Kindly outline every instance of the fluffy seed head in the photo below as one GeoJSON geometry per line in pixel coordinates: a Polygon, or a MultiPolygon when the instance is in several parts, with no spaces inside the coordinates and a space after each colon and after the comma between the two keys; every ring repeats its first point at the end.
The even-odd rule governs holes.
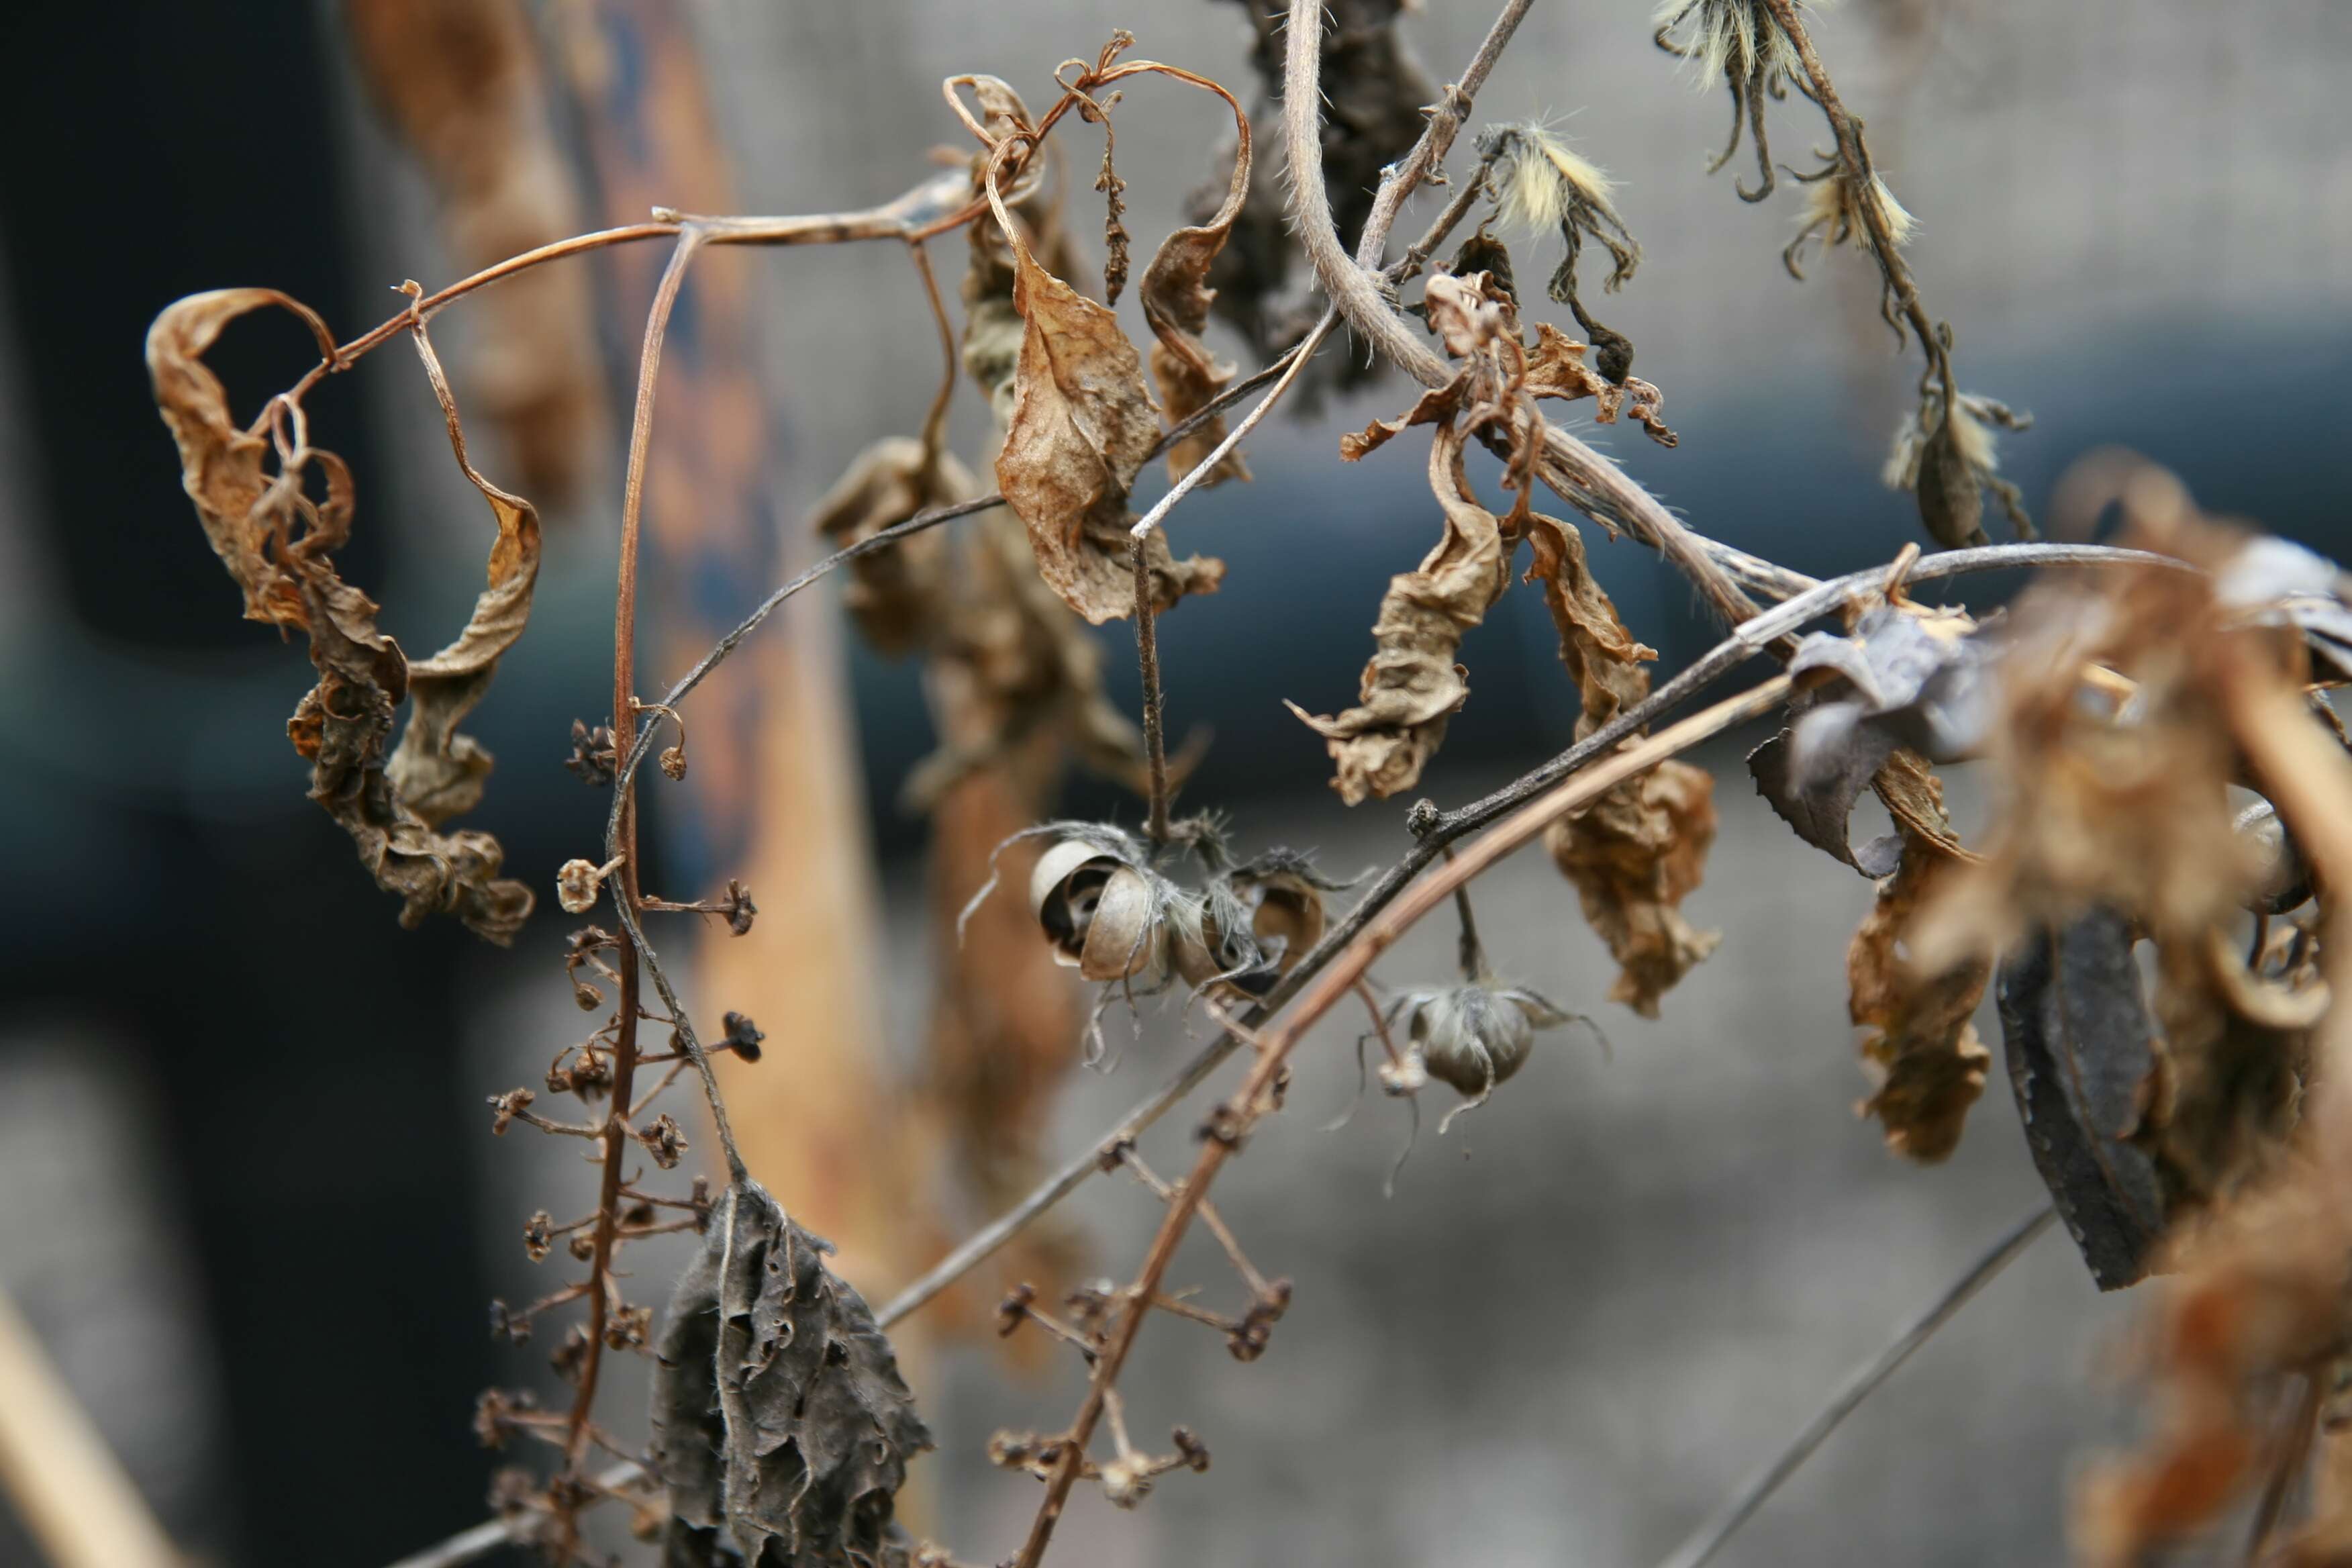
{"type": "Polygon", "coordinates": [[[1569,147],[1561,138],[1539,122],[1507,127],[1501,134],[1505,150],[1497,174],[1498,214],[1505,225],[1538,234],[1550,233],[1579,204],[1609,211],[1614,185],[1604,171],[1569,147]]]}
{"type": "MultiPolygon", "coordinates": [[[[1702,89],[1716,85],[1728,74],[1743,81],[1754,76],[1759,65],[1767,75],[1795,76],[1802,68],[1794,47],[1759,0],[1664,0],[1653,16],[1660,35],[1683,33],[1678,50],[1693,65],[1695,84],[1702,89]]],[[[1799,12],[1811,8],[1812,0],[1796,0],[1799,12]]]]}

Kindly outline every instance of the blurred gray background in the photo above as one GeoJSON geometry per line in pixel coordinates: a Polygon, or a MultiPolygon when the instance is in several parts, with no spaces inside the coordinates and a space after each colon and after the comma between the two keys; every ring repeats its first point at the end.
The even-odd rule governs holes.
{"type": "MultiPolygon", "coordinates": [[[[0,1278],[177,1536],[218,1563],[374,1563],[478,1518],[485,1462],[466,1434],[470,1390],[538,1363],[482,1339],[480,1299],[530,1290],[514,1226],[582,1173],[560,1150],[480,1136],[480,1097],[538,1073],[575,1026],[548,920],[510,956],[440,931],[399,937],[278,739],[304,661],[235,616],[145,399],[137,334],[173,294],[229,282],[280,282],[346,325],[385,315],[390,282],[451,278],[424,183],[360,98],[333,5],[252,4],[198,19],[160,4],[26,19],[0,205],[0,713],[9,994],[0,1044],[0,1278]]],[[[1923,1171],[1881,1150],[1845,1016],[1844,946],[1872,892],[1771,818],[1728,746],[1712,752],[1723,831],[1688,914],[1726,939],[1649,1024],[1602,1000],[1612,967],[1539,852],[1515,857],[1477,886],[1485,939],[1501,969],[1597,1017],[1614,1050],[1563,1029],[1485,1110],[1420,1145],[1385,1200],[1402,1113],[1374,1092],[1342,1132],[1316,1131],[1349,1098],[1354,1021],[1337,1018],[1302,1049],[1291,1105],[1220,1183],[1219,1202],[1261,1268],[1293,1279],[1297,1300],[1256,1365],[1172,1320],[1148,1334],[1126,1386],[1139,1437],[1189,1425],[1217,1459],[1121,1516],[1082,1491],[1057,1550],[1072,1563],[1639,1564],[1659,1558],[2040,1193],[1999,1073],[1952,1162],[1923,1171]]],[[[1820,21],[1821,47],[1920,232],[1910,251],[1928,308],[1958,327],[1963,384],[2037,416],[2002,457],[2037,510],[2077,456],[2122,442],[2176,467],[2206,503],[2342,554],[2352,146],[2340,112],[2352,10],[2328,0],[2219,7],[2200,0],[1852,0],[1820,21]]],[[[1477,108],[1496,119],[1546,115],[1614,175],[1646,261],[1611,309],[1684,440],[1670,453],[1612,429],[1595,437],[1705,531],[1815,574],[1886,559],[1916,525],[1875,473],[1917,371],[1875,317],[1875,276],[1853,254],[1783,273],[1800,193],[1750,208],[1704,171],[1727,106],[1680,81],[1636,0],[1539,0],[1477,108]]],[[[1395,381],[1265,427],[1251,450],[1258,479],[1188,502],[1174,540],[1228,561],[1226,587],[1163,623],[1171,723],[1218,734],[1187,801],[1230,810],[1244,847],[1285,842],[1351,871],[1402,852],[1403,800],[1345,811],[1325,787],[1322,747],[1280,708],[1349,701],[1381,586],[1435,537],[1414,457],[1338,463],[1336,435],[1406,405],[1395,381]]],[[[2134,1303],[2099,1298],[2063,1235],[2046,1237],[1834,1437],[1728,1549],[1730,1563],[2057,1562],[2070,1467],[2130,1426],[2110,1354],[2134,1303]]],[[[988,70],[1045,102],[1054,65],[1129,26],[1139,49],[1254,91],[1236,5],[1177,0],[1139,11],[1093,0],[708,0],[692,5],[746,211],[830,211],[887,199],[956,136],[939,79],[988,70]]],[[[905,260],[879,248],[790,251],[761,263],[774,514],[794,521],[867,440],[919,423],[938,351],[905,260]]],[[[477,726],[507,763],[480,816],[537,887],[599,826],[603,803],[553,769],[571,717],[603,710],[616,486],[600,481],[554,532],[536,618],[477,726]]],[[[353,573],[420,623],[463,613],[479,525],[410,367],[390,353],[333,415],[379,521],[353,573]]],[[[1075,1363],[1021,1378],[985,1346],[909,1367],[939,1440],[910,1505],[920,1527],[976,1563],[1013,1549],[1037,1489],[984,1463],[992,1430],[1058,1424],[1082,1386],[1075,1363]]],[[[1475,690],[1423,791],[1446,804],[1486,792],[1567,742],[1576,710],[1537,597],[1513,594],[1464,647],[1475,690]]],[[[892,972],[873,977],[899,1042],[919,1037],[927,969],[917,824],[893,804],[899,778],[931,745],[915,671],[847,651],[892,972]]],[[[1194,95],[1140,87],[1118,113],[1131,229],[1153,245],[1217,165],[1218,121],[1194,95]]],[[[1080,1149],[1171,1068],[1205,1022],[1155,1013],[1109,1076],[1076,1073],[1056,1115],[1056,1144],[1080,1149]]],[[[1681,583],[1635,545],[1593,542],[1595,565],[1669,670],[1713,640],[1681,583]]],[[[1070,1205],[1105,1274],[1131,1270],[1152,1217],[1139,1190],[1102,1181],[1070,1205]]],[[[1402,23],[1433,80],[1454,75],[1492,18],[1488,6],[1436,0],[1402,23]]],[[[1397,987],[1446,973],[1453,938],[1439,921],[1379,965],[1397,987]]],[[[1771,111],[1783,161],[1825,139],[1795,100],[1771,111]]],[[[1219,1254],[1190,1247],[1173,1277],[1234,1296],[1219,1254]]],[[[1106,630],[1112,690],[1133,710],[1130,633],[1106,630]]],[[[1145,1141],[1162,1172],[1185,1163],[1191,1113],[1145,1141]]],[[[835,626],[834,602],[812,594],[786,614],[835,626]]],[[[965,395],[955,429],[972,450],[982,413],[965,395]]],[[[0,1517],[0,1563],[35,1560],[0,1517]]],[[[1985,808],[1958,779],[1963,828],[1985,808]]]]}

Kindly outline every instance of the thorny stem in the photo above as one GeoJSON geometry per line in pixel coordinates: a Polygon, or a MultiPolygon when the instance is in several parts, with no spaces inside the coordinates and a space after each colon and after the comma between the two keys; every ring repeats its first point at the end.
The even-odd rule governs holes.
{"type": "Polygon", "coordinates": [[[1874,171],[1860,123],[1845,108],[1791,0],[1764,0],[1776,22],[1796,49],[1811,89],[1810,95],[1822,110],[1832,132],[1843,172],[1842,177],[1851,182],[1858,210],[1870,235],[1873,251],[1886,284],[1938,376],[1948,412],[1957,407],[1958,394],[1952,365],[1941,334],[1930,321],[1919,300],[1916,283],[1890,233],[1880,204],[1870,196],[1874,171]]]}
{"type": "MultiPolygon", "coordinates": [[[[1339,244],[1325,186],[1319,127],[1322,0],[1290,0],[1283,106],[1295,226],[1322,286],[1338,310],[1376,349],[1427,387],[1444,387],[1457,374],[1415,334],[1392,306],[1393,288],[1375,270],[1398,206],[1450,146],[1478,89],[1528,7],[1529,0],[1507,3],[1458,85],[1450,88],[1415,147],[1384,179],[1354,258],[1339,244]]],[[[1711,555],[1710,542],[1693,533],[1615,465],[1558,426],[1546,426],[1539,476],[1565,500],[1611,530],[1622,527],[1675,563],[1724,620],[1735,624],[1754,615],[1757,607],[1711,555]]]]}
{"type": "Polygon", "coordinates": [[[1790,1443],[1771,1463],[1747,1483],[1664,1563],[1661,1568],[1701,1568],[1841,1423],[1961,1308],[2029,1247],[2057,1216],[2054,1208],[2042,1207],[2011,1227],[1991,1248],[1969,1267],[1935,1301],[1871,1360],[1854,1368],[1825,1407],[1790,1443]]]}

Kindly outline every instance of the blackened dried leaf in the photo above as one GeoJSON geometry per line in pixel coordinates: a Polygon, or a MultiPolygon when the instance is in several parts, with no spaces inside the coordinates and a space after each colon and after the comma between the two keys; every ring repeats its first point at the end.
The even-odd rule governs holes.
{"type": "Polygon", "coordinates": [[[1449,717],[1468,697],[1466,672],[1454,661],[1463,633],[1478,623],[1508,583],[1508,569],[1498,521],[1472,497],[1461,465],[1462,437],[1450,422],[1441,426],[1432,443],[1428,478],[1446,517],[1444,536],[1415,571],[1393,577],[1373,627],[1377,647],[1360,679],[1360,705],[1331,717],[1317,717],[1290,703],[1293,711],[1325,739],[1338,770],[1332,785],[1351,806],[1369,797],[1387,797],[1412,786],[1442,741],[1449,717]]]}
{"type": "Polygon", "coordinates": [[[1990,963],[1968,961],[1938,975],[1921,974],[1910,962],[1904,939],[1916,912],[1953,861],[1934,841],[1908,836],[1896,873],[1880,886],[1874,909],[1857,928],[1847,952],[1852,1023],[1868,1031],[1859,1047],[1879,1079],[1878,1088],[1859,1110],[1882,1121],[1888,1148],[1923,1163],[1939,1163],[1956,1149],[1967,1113],[1981,1093],[1991,1055],[1979,1039],[1971,1020],[1992,971],[1990,963]]]}
{"type": "Polygon", "coordinates": [[[301,475],[272,476],[264,466],[273,445],[257,431],[233,424],[225,390],[202,360],[228,321],[254,309],[282,307],[303,318],[331,356],[332,342],[317,315],[275,290],[246,289],[195,294],[167,307],[150,330],[146,352],[158,405],[182,453],[184,481],[215,550],[244,592],[247,617],[308,632],[319,680],[288,723],[292,744],[313,763],[310,794],[351,835],[378,885],[403,897],[402,924],[414,927],[432,912],[451,912],[484,938],[508,943],[533,908],[528,887],[499,877],[503,851],[487,833],[437,834],[436,826],[477,801],[490,758],[454,726],[479,699],[499,655],[521,633],[541,554],[538,520],[529,506],[466,469],[491,503],[499,524],[487,587],[459,640],[413,669],[394,641],[375,627],[376,604],[335,575],[330,553],[348,539],[354,498],[348,469],[331,453],[311,450],[307,461],[325,480],[323,500],[304,494],[301,475]],[[418,701],[398,753],[386,762],[396,707],[415,689],[418,701]]]}
{"type": "MultiPolygon", "coordinates": [[[[1157,410],[1142,380],[1141,360],[1108,308],[1086,297],[1039,265],[1015,227],[1011,236],[1015,276],[1011,301],[1025,323],[1004,441],[996,461],[996,475],[1007,503],[1026,525],[1042,577],[1079,614],[1097,625],[1132,614],[1136,592],[1129,552],[1127,496],[1158,435],[1157,410]]],[[[1213,592],[1223,574],[1223,563],[1199,556],[1175,562],[1160,532],[1155,531],[1145,546],[1156,608],[1167,608],[1186,594],[1213,592]]]]}
{"type": "MultiPolygon", "coordinates": [[[[1162,244],[1145,272],[1139,295],[1147,319],[1158,340],[1151,352],[1151,369],[1171,423],[1179,423],[1210,403],[1234,376],[1234,366],[1214,361],[1201,340],[1216,293],[1205,282],[1248,195],[1252,168],[1249,122],[1236,106],[1237,142],[1232,177],[1224,204],[1202,225],[1176,229],[1162,244]]],[[[1211,419],[1167,452],[1171,479],[1181,479],[1209,456],[1224,436],[1223,418],[1211,419]]],[[[1238,451],[1229,455],[1202,483],[1210,485],[1227,478],[1249,479],[1238,451]]]]}
{"type": "Polygon", "coordinates": [[[761,1187],[747,1179],[730,1187],[714,1212],[702,1248],[677,1284],[660,1341],[652,1395],[652,1458],[671,1499],[664,1568],[841,1568],[907,1562],[908,1547],[892,1517],[908,1458],[932,1446],[890,1349],[860,1294],[825,1268],[823,1245],[792,1221],[761,1187]]]}
{"type": "Polygon", "coordinates": [[[2000,968],[1998,995],[2010,1076],[2033,1159],[2101,1289],[2120,1289],[2139,1280],[2166,1226],[2165,1205],[2155,1164],[2137,1143],[2155,1068],[2154,1037],[2126,921],[2113,912],[2095,910],[2063,926],[2036,930],[2000,968]]]}

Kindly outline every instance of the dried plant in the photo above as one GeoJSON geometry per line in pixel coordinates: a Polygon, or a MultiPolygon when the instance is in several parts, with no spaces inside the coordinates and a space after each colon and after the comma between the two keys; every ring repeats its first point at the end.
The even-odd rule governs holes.
{"type": "MultiPolygon", "coordinates": [[[[2351,1088],[2334,900],[2352,879],[2352,758],[2321,692],[2352,671],[2352,609],[2332,563],[2206,520],[2160,469],[2116,458],[2083,468],[2062,510],[2125,513],[2121,545],[1982,543],[1987,489],[2030,531],[1990,437],[2027,421],[1955,385],[1949,331],[1924,312],[1901,248],[1914,235],[1806,34],[1799,0],[1672,0],[1657,37],[1727,89],[1770,194],[1764,106],[1796,87],[1833,132],[1795,244],[1865,250],[1880,270],[1885,315],[1927,364],[1890,470],[1946,551],[1822,583],[1706,539],[1556,420],[1561,404],[1677,445],[1625,337],[1593,321],[1578,292],[1581,246],[1609,253],[1608,290],[1633,279],[1641,253],[1598,166],[1535,121],[1496,123],[1424,234],[1387,260],[1402,204],[1439,172],[1528,5],[1510,0],[1454,84],[1428,93],[1394,37],[1395,6],[1294,0],[1281,26],[1258,18],[1259,113],[1194,71],[1129,55],[1128,34],[1060,67],[1042,116],[996,77],[951,77],[945,99],[978,147],[882,207],[800,218],[682,216],[543,244],[436,291],[342,344],[310,308],[268,289],[218,289],[169,306],[149,334],[148,363],[200,521],[254,619],[306,635],[319,680],[288,726],[321,803],[411,926],[437,911],[505,944],[534,908],[488,836],[446,826],[479,802],[492,759],[458,729],[525,628],[543,545],[536,510],[477,471],[429,323],[488,284],[614,245],[672,243],[645,330],[625,477],[610,721],[573,721],[566,768],[612,795],[604,841],[563,865],[556,901],[583,924],[562,952],[576,1002],[603,1018],[529,1085],[491,1096],[491,1127],[581,1139],[599,1171],[593,1211],[523,1223],[525,1255],[585,1266],[572,1281],[491,1321],[518,1342],[570,1310],[551,1360],[572,1391],[562,1410],[493,1389],[475,1414],[485,1444],[551,1446],[553,1468],[499,1471],[495,1524],[410,1561],[452,1564],[509,1539],[560,1564],[591,1560],[582,1516],[617,1500],[667,1564],[949,1563],[894,1520],[908,1463],[930,1444],[886,1332],[1018,1240],[1024,1270],[1053,1263],[1038,1222],[1092,1173],[1125,1171],[1160,1216],[1132,1279],[1004,1295],[999,1331],[1079,1357],[1087,1392],[1061,1429],[997,1435],[990,1458],[1045,1487],[1015,1564],[1034,1568],[1081,1481],[1128,1509],[1210,1454],[1190,1428],[1139,1447],[1118,1384],[1146,1323],[1161,1314],[1210,1327],[1241,1362],[1265,1354],[1294,1289],[1255,1267],[1208,1194],[1287,1089],[1290,1054],[1349,994],[1368,1005],[1385,1090],[1413,1098],[1435,1080],[1481,1107],[1574,1015],[1486,963],[1466,889],[1501,857],[1540,837],[1622,972],[1609,997],[1648,1017],[1722,939],[1685,918],[1717,827],[1709,774],[1679,754],[1740,724],[1779,721],[1749,762],[1759,787],[1798,836],[1876,884],[1846,956],[1851,1016],[1885,1142],[1922,1163],[1950,1154],[1991,1066],[1971,1018],[1996,973],[2006,1065],[2039,1173],[2102,1288],[2170,1270],[2145,1359],[2162,1412],[2143,1447],[2086,1477],[2077,1514],[2085,1562],[2144,1562],[2260,1491],[2256,1545],[2294,1563],[2340,1561],[2352,1521],[2332,1407],[2352,1345],[2351,1088]],[[647,917],[687,911],[754,931],[752,890],[672,901],[643,887],[635,834],[642,764],[687,774],[686,701],[787,597],[845,567],[850,616],[879,650],[923,660],[943,745],[908,784],[938,828],[935,908],[954,934],[934,1007],[935,1104],[992,1202],[1036,1184],[877,1312],[743,1164],[710,1058],[793,1068],[740,1010],[706,1041],[646,934],[647,917]],[[1239,448],[1342,324],[1424,390],[1339,446],[1356,462],[1423,427],[1436,544],[1381,597],[1357,706],[1306,720],[1348,804],[1413,789],[1471,690],[1463,652],[1515,574],[1539,586],[1580,711],[1573,746],[1493,795],[1450,811],[1416,804],[1410,847],[1355,900],[1294,850],[1237,855],[1217,815],[1175,816],[1156,620],[1225,573],[1167,542],[1171,512],[1200,487],[1250,478],[1239,448]],[[664,336],[695,258],[711,246],[905,245],[946,362],[919,430],[858,453],[811,520],[837,552],[772,592],[656,701],[641,695],[635,652],[639,539],[664,336]],[[355,522],[355,477],[308,438],[307,398],[401,335],[417,351],[461,471],[491,510],[488,583],[455,641],[413,663],[332,563],[355,522]],[[1234,124],[1220,192],[1153,251],[1136,285],[1154,340],[1148,363],[1110,308],[1134,270],[1115,119],[1128,92],[1170,83],[1207,92],[1234,124]],[[1214,1024],[1213,1038],[1080,1158],[1039,1178],[1032,1138],[1068,1063],[1108,1058],[1103,1017],[1169,992],[1214,1024]],[[1582,523],[1536,510],[1540,489],[1601,530],[1656,549],[1732,628],[1718,646],[1666,681],[1589,569],[1582,523]],[[292,311],[319,342],[320,365],[241,425],[205,358],[230,321],[262,308],[292,311]],[[1095,298],[1048,173],[1069,120],[1101,129],[1107,263],[1095,298]],[[1168,1181],[1142,1163],[1134,1140],[1239,1051],[1249,1067],[1205,1114],[1192,1170],[1168,1181]],[[1371,971],[1417,921],[1450,906],[1461,929],[1459,972],[1375,996],[1371,971]],[[1496,226],[1562,236],[1568,253],[1548,289],[1587,338],[1529,315],[1496,226]],[[1927,583],[2028,563],[2051,569],[2002,616],[1981,620],[1913,597],[1927,583]],[[702,1237],[658,1324],[615,1259],[629,1242],[688,1229],[702,1237]],[[637,1449],[597,1419],[608,1355],[651,1353],[652,1441],[637,1449]],[[1073,760],[1134,790],[1140,825],[1048,820],[1055,781],[1073,760]],[[1087,625],[1132,621],[1143,685],[1139,725],[1107,695],[1087,625]],[[2002,806],[1980,846],[1960,841],[1935,769],[1982,762],[2002,806]],[[1231,1261],[1239,1300],[1222,1311],[1167,1279],[1195,1220],[1231,1261]],[[961,370],[994,414],[991,494],[945,444],[961,370]],[[704,1090],[718,1168],[681,1187],[646,1183],[711,1154],[659,1098],[690,1069],[704,1090]],[[924,245],[961,229],[969,251],[957,332],[924,245]],[[1240,380],[1202,336],[1222,312],[1273,363],[1240,380]],[[1759,654],[1780,672],[1680,719],[1675,710],[1759,654]],[[1474,440],[1499,457],[1507,505],[1482,501],[1465,458],[1474,440]],[[1856,847],[1850,818],[1865,788],[1887,806],[1895,832],[1856,847]],[[1295,259],[1329,302],[1318,314],[1280,302],[1295,259]],[[1056,970],[1103,987],[1083,1029],[1056,970]],[[1163,455],[1173,482],[1139,518],[1135,492],[1163,455]],[[1284,149],[1290,230],[1261,151],[1284,149]]],[[[1702,1563],[1843,1415],[2048,1223],[2042,1212],[2006,1235],[1675,1558],[1702,1563]]]]}

